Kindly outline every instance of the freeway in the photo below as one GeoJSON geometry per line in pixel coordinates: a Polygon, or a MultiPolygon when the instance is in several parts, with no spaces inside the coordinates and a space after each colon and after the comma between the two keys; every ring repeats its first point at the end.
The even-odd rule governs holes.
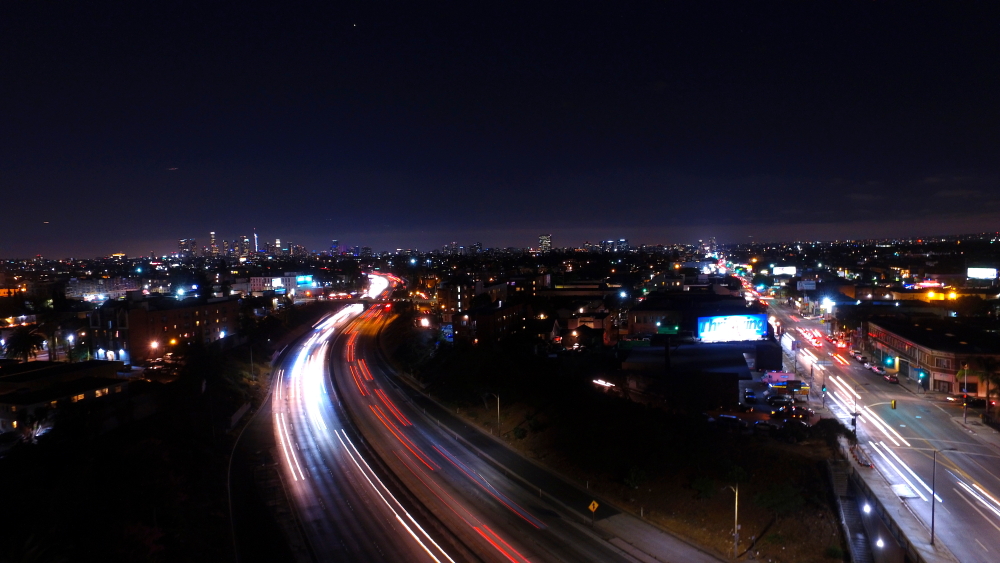
{"type": "MultiPolygon", "coordinates": [[[[1000,559],[1000,451],[998,443],[972,433],[972,427],[962,424],[962,407],[948,402],[940,393],[922,393],[907,381],[900,384],[889,383],[828,342],[821,340],[819,346],[808,345],[805,351],[797,352],[796,361],[804,372],[813,374],[813,403],[821,399],[815,394],[825,384],[827,388],[826,407],[850,427],[853,412],[858,412],[857,427],[859,442],[865,446],[875,466],[901,497],[902,501],[926,526],[926,537],[910,537],[913,542],[930,541],[932,491],[934,491],[934,536],[962,562],[994,563],[1000,559]],[[818,365],[816,360],[833,362],[829,365],[818,365]],[[898,408],[890,407],[894,399],[898,408]]],[[[787,332],[802,340],[800,334],[815,331],[828,332],[827,325],[801,317],[791,309],[776,303],[770,310],[787,332]]]]}
{"type": "MultiPolygon", "coordinates": [[[[391,372],[380,353],[376,335],[391,316],[391,303],[377,302],[362,312],[362,305],[349,305],[317,324],[281,361],[272,405],[274,430],[282,462],[283,478],[316,561],[489,561],[513,563],[579,561],[611,562],[660,561],[718,562],[717,558],[603,505],[598,511],[595,528],[553,499],[558,496],[582,507],[583,492],[575,490],[522,459],[505,458],[504,463],[535,478],[548,490],[543,498],[539,489],[529,488],[478,456],[477,448],[506,449],[496,443],[471,445],[477,438],[456,428],[446,413],[434,412],[435,405],[417,405],[412,394],[394,384],[391,372]]],[[[384,299],[400,280],[387,276],[371,276],[370,297],[384,299]]]]}
{"type": "Polygon", "coordinates": [[[362,305],[349,305],[316,325],[311,333],[285,354],[277,369],[271,407],[275,437],[282,460],[282,478],[289,498],[297,512],[302,530],[317,561],[454,561],[447,551],[449,542],[409,510],[406,500],[380,470],[365,459],[364,448],[334,401],[335,394],[328,384],[326,357],[335,332],[361,313],[362,305]]]}

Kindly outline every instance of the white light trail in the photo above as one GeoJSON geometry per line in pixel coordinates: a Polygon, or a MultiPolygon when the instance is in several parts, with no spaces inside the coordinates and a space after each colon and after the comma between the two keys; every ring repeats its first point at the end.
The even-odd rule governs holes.
{"type": "Polygon", "coordinates": [[[441,554],[445,558],[453,563],[454,561],[430,536],[401,505],[384,484],[374,473],[344,431],[335,434],[354,463],[373,489],[379,496],[404,528],[434,561],[441,562],[404,521],[371,479],[372,476],[378,481],[384,491],[395,502],[410,521],[441,554]],[[368,472],[363,470],[358,460],[368,468],[368,472]],[[352,448],[355,453],[351,452],[352,448]]]}
{"type": "Polygon", "coordinates": [[[982,503],[985,507],[996,515],[1000,517],[1000,509],[995,503],[995,499],[978,491],[982,491],[978,486],[974,487],[979,490],[975,490],[963,481],[961,479],[957,479],[959,485],[966,491],[982,503]]]}
{"type": "Polygon", "coordinates": [[[869,417],[876,421],[876,425],[884,427],[883,431],[889,436],[889,431],[893,434],[904,444],[909,447],[912,445],[898,433],[895,429],[890,426],[869,408],[865,405],[864,409],[867,413],[869,417]]]}
{"type": "MultiPolygon", "coordinates": [[[[879,442],[883,447],[903,468],[907,470],[920,485],[929,493],[934,494],[934,491],[904,462],[883,442],[879,442]]],[[[939,502],[943,502],[939,496],[935,494],[934,497],[939,502]]]]}
{"type": "Polygon", "coordinates": [[[884,459],[886,463],[910,488],[914,492],[924,501],[929,500],[923,494],[890,460],[881,450],[878,445],[871,441],[868,442],[874,450],[884,459]]]}

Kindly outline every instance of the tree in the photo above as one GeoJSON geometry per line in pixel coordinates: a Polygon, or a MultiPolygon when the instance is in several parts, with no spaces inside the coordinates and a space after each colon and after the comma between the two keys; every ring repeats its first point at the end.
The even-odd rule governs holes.
{"type": "Polygon", "coordinates": [[[23,359],[26,362],[37,355],[38,351],[43,348],[46,340],[44,336],[33,327],[21,326],[14,330],[6,340],[4,351],[6,357],[11,358],[23,359]]]}
{"type": "Polygon", "coordinates": [[[995,357],[985,357],[976,358],[975,362],[982,371],[982,375],[981,379],[986,383],[986,402],[987,400],[986,413],[989,416],[994,416],[995,413],[991,414],[989,404],[991,393],[1000,396],[1000,363],[995,357]]]}

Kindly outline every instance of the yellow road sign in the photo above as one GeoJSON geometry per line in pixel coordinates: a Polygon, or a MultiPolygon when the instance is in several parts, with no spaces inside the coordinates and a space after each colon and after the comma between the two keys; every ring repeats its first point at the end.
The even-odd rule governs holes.
{"type": "Polygon", "coordinates": [[[596,501],[592,501],[589,506],[589,510],[593,513],[596,512],[597,509],[599,505],[596,501]]]}

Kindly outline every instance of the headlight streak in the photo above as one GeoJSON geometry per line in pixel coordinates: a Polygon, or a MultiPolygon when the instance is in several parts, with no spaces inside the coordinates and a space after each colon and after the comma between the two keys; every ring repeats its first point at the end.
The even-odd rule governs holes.
{"type": "Polygon", "coordinates": [[[377,476],[358,451],[343,429],[339,433],[335,433],[345,451],[376,493],[406,530],[431,558],[440,563],[441,561],[413,531],[389,502],[372,480],[373,477],[378,482],[382,489],[393,501],[425,538],[431,544],[436,548],[445,559],[454,563],[453,559],[441,548],[404,508],[377,476]],[[367,468],[367,472],[362,468],[361,463],[367,468]]]}
{"type": "MultiPolygon", "coordinates": [[[[929,493],[935,492],[904,462],[883,442],[879,442],[883,447],[898,463],[901,466],[929,493]]],[[[934,498],[939,502],[943,502],[939,495],[934,494],[934,498]]]]}
{"type": "Polygon", "coordinates": [[[852,395],[860,399],[861,396],[844,381],[843,381],[839,375],[834,375],[831,381],[837,385],[842,389],[849,395],[852,395]]]}
{"type": "Polygon", "coordinates": [[[928,500],[918,488],[899,470],[873,441],[869,441],[869,443],[873,449],[875,451],[883,458],[888,466],[907,484],[913,492],[917,494],[922,500],[926,501],[928,500]]]}
{"type": "Polygon", "coordinates": [[[876,414],[868,407],[866,405],[863,410],[866,410],[868,415],[873,421],[877,421],[877,424],[881,424],[887,430],[886,434],[888,437],[888,432],[890,432],[896,436],[902,443],[909,447],[912,445],[905,439],[893,428],[886,423],[876,414]]]}
{"type": "Polygon", "coordinates": [[[302,480],[306,480],[295,451],[294,445],[291,443],[284,415],[284,413],[275,413],[276,422],[279,432],[279,440],[283,449],[289,469],[295,481],[302,480]],[[296,468],[298,472],[296,476],[296,468]]]}

